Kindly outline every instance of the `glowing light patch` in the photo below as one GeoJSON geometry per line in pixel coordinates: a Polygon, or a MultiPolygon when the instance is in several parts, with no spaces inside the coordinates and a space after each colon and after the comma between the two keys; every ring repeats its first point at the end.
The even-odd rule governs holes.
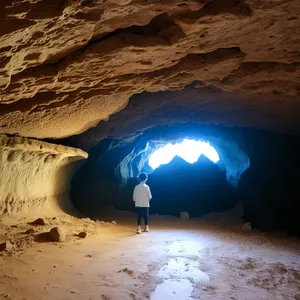
{"type": "Polygon", "coordinates": [[[148,162],[151,168],[154,169],[158,168],[162,164],[169,164],[176,155],[182,158],[186,161],[191,164],[195,163],[199,158],[201,154],[205,155],[210,160],[215,163],[220,160],[219,156],[216,150],[207,142],[191,140],[186,139],[180,144],[168,144],[154,152],[150,157],[148,162]]]}

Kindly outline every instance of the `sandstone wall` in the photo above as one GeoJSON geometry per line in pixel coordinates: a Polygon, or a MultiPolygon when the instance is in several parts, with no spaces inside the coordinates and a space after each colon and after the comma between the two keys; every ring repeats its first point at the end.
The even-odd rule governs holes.
{"type": "Polygon", "coordinates": [[[30,139],[17,137],[9,137],[5,135],[0,135],[0,219],[15,217],[13,218],[23,218],[39,216],[53,216],[65,212],[72,212],[73,208],[68,195],[70,187],[70,182],[74,173],[80,165],[83,159],[87,158],[87,153],[82,150],[59,145],[55,145],[30,139]]]}
{"type": "Polygon", "coordinates": [[[140,95],[138,104],[144,102],[144,92],[151,93],[150,98],[157,98],[156,105],[162,105],[168,96],[151,94],[159,92],[182,91],[177,97],[184,98],[184,102],[198,102],[201,114],[198,119],[203,122],[227,125],[254,126],[258,128],[280,130],[287,133],[294,128],[295,133],[299,134],[300,89],[299,85],[300,67],[300,9],[299,0],[203,0],[199,1],[167,0],[26,0],[1,0],[0,5],[0,133],[43,138],[63,138],[84,132],[124,108],[133,95],[140,95]],[[193,94],[185,95],[185,87],[192,85],[199,90],[197,101],[193,100],[193,94]]]}

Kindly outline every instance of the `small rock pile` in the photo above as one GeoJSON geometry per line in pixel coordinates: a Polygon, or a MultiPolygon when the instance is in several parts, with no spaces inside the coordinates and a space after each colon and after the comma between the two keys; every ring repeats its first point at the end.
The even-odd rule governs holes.
{"type": "Polygon", "coordinates": [[[99,221],[95,221],[88,218],[77,218],[70,216],[61,216],[63,217],[43,218],[38,218],[31,222],[8,226],[2,226],[0,229],[0,252],[6,253],[9,255],[20,253],[26,248],[31,247],[36,242],[40,243],[55,242],[67,242],[72,240],[72,237],[76,237],[80,239],[84,239],[88,237],[88,235],[94,235],[98,233],[100,229],[108,226],[118,224],[114,221],[110,222],[99,221]],[[78,226],[82,228],[82,231],[78,230],[78,226]]]}

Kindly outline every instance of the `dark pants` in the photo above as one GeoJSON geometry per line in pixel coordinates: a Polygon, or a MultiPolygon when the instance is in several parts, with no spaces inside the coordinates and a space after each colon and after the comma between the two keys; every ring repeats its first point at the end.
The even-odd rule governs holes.
{"type": "Polygon", "coordinates": [[[145,225],[148,225],[149,213],[149,207],[136,207],[137,211],[137,225],[140,226],[141,224],[141,219],[144,218],[144,221],[145,225]]]}

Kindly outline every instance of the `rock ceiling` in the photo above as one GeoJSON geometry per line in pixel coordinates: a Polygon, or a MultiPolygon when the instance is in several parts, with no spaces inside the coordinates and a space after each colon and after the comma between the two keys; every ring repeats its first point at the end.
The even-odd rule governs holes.
{"type": "MultiPolygon", "coordinates": [[[[254,105],[263,112],[273,111],[273,122],[280,118],[283,128],[286,123],[288,130],[293,127],[300,132],[300,11],[299,0],[248,0],[242,1],[222,0],[70,0],[0,0],[0,132],[40,138],[61,138],[80,133],[126,107],[131,96],[145,92],[153,93],[182,90],[192,85],[195,89],[214,90],[213,94],[227,95],[217,99],[212,112],[219,112],[231,107],[234,100],[235,114],[247,115],[248,108],[254,105]]],[[[217,120],[212,118],[210,122],[235,123],[223,117],[217,120]]],[[[209,100],[198,97],[197,107],[209,100]]],[[[246,124],[257,126],[255,116],[246,124]]]]}

